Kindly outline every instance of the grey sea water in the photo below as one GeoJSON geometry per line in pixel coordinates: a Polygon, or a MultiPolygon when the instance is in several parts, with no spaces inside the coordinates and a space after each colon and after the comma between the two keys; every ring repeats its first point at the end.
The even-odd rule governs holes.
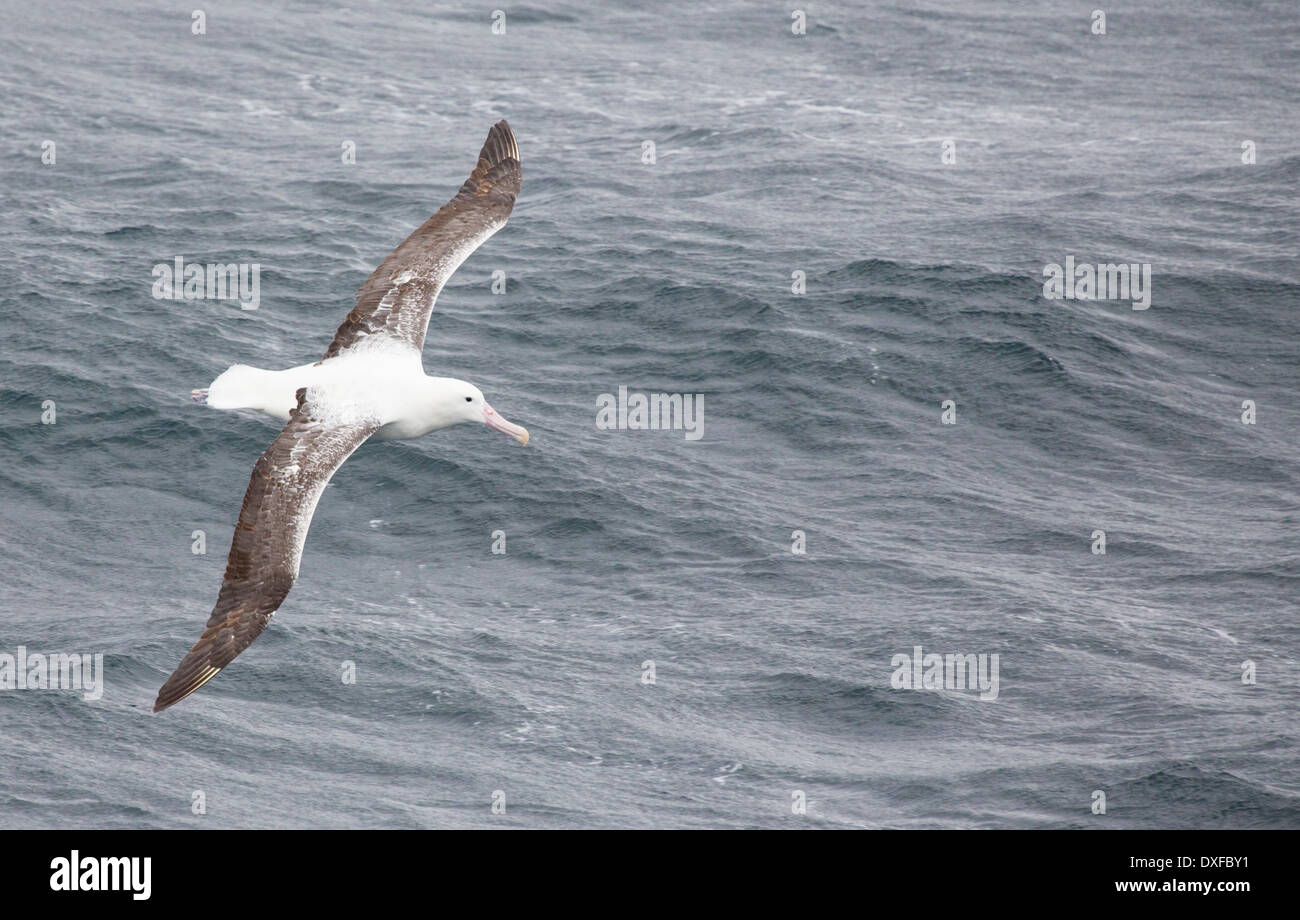
{"type": "Polygon", "coordinates": [[[90,1],[0,5],[0,652],[103,653],[104,694],[0,689],[0,825],[8,827],[1300,827],[1297,497],[1300,359],[1300,10],[1292,1],[1106,3],[1106,34],[1093,34],[1088,5],[1043,1],[808,5],[800,36],[788,5],[679,2],[505,6],[505,34],[493,34],[492,4],[204,3],[206,34],[194,35],[188,6],[90,1]],[[519,137],[525,181],[510,223],[466,262],[439,299],[423,357],[428,372],[471,379],[534,439],[526,448],[475,426],[363,447],[335,476],[316,513],[297,585],[259,640],[201,692],[156,717],[149,706],[212,610],[248,474],[279,423],[191,405],[187,395],[236,361],[278,369],[319,358],[365,275],[460,186],[490,124],[505,116],[519,137]],[[152,267],[175,259],[261,265],[261,305],[154,299],[152,267]],[[618,390],[704,395],[704,436],[596,428],[596,401],[618,390]],[[1065,261],[1150,263],[1152,304],[1044,298],[1044,267],[1065,261]],[[999,694],[891,687],[894,655],[998,654],[999,694]]]}

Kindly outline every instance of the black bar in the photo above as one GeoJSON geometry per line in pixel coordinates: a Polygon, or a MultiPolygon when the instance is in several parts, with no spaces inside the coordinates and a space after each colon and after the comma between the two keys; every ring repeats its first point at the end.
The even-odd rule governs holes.
{"type": "Polygon", "coordinates": [[[1280,868],[1293,837],[1282,831],[1132,831],[1116,833],[1033,831],[867,831],[794,836],[777,832],[579,831],[502,834],[475,831],[36,831],[4,835],[3,888],[8,908],[31,902],[88,906],[92,903],[186,905],[244,899],[261,904],[330,908],[368,904],[381,891],[386,899],[448,890],[490,899],[532,892],[544,902],[571,901],[590,888],[616,883],[630,899],[674,905],[687,886],[733,895],[737,900],[813,897],[840,891],[864,906],[903,896],[947,911],[961,904],[1042,906],[1047,893],[1058,907],[1133,902],[1182,908],[1195,903],[1225,909],[1284,894],[1280,868]],[[143,899],[143,868],[114,891],[52,890],[74,850],[89,883],[103,866],[98,857],[148,857],[148,897],[143,899]],[[1151,882],[1152,890],[1131,890],[1151,882]]]}

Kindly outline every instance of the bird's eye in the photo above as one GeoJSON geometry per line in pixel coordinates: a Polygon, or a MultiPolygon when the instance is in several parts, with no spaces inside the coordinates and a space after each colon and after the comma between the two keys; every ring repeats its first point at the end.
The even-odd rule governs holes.
{"type": "Polygon", "coordinates": [[[469,396],[465,397],[466,402],[471,402],[473,401],[473,397],[469,396]]]}

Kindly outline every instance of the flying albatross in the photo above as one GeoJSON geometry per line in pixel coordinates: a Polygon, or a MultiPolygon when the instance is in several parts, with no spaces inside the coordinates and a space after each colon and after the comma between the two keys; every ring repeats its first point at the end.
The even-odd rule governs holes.
{"type": "Polygon", "coordinates": [[[168,708],[206,684],[256,639],[293,586],[312,514],[330,477],[366,439],[406,439],[464,422],[479,422],[528,444],[528,430],[505,420],[486,401],[478,388],[462,380],[425,376],[420,358],[427,326],[439,290],[472,252],[505,224],[521,187],[521,167],[516,138],[504,119],[491,128],[472,173],[454,197],[399,245],[360,286],[355,303],[320,361],[278,372],[238,365],[229,368],[206,389],[192,391],[193,400],[219,409],[254,408],[288,422],[254,467],[235,530],[222,586],[214,609],[201,636],[160,690],[152,711],[168,708]]]}

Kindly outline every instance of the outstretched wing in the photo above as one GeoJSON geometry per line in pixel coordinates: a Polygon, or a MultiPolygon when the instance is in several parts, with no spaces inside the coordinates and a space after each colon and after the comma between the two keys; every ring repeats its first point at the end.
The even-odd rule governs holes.
{"type": "Polygon", "coordinates": [[[379,426],[378,421],[348,406],[332,406],[315,388],[297,391],[298,405],[280,434],[255,465],[235,530],[222,587],[203,634],[160,690],[152,711],[158,712],[180,701],[206,683],[255,640],[289,592],[297,576],[302,549],[317,502],[333,473],[379,426]]]}
{"type": "Polygon", "coordinates": [[[355,306],[338,330],[322,360],[330,359],[371,336],[382,336],[410,344],[420,352],[435,299],[447,280],[477,247],[505,224],[521,187],[521,168],[516,138],[504,119],[492,126],[472,173],[456,195],[394,250],[360,287],[355,306]]]}

